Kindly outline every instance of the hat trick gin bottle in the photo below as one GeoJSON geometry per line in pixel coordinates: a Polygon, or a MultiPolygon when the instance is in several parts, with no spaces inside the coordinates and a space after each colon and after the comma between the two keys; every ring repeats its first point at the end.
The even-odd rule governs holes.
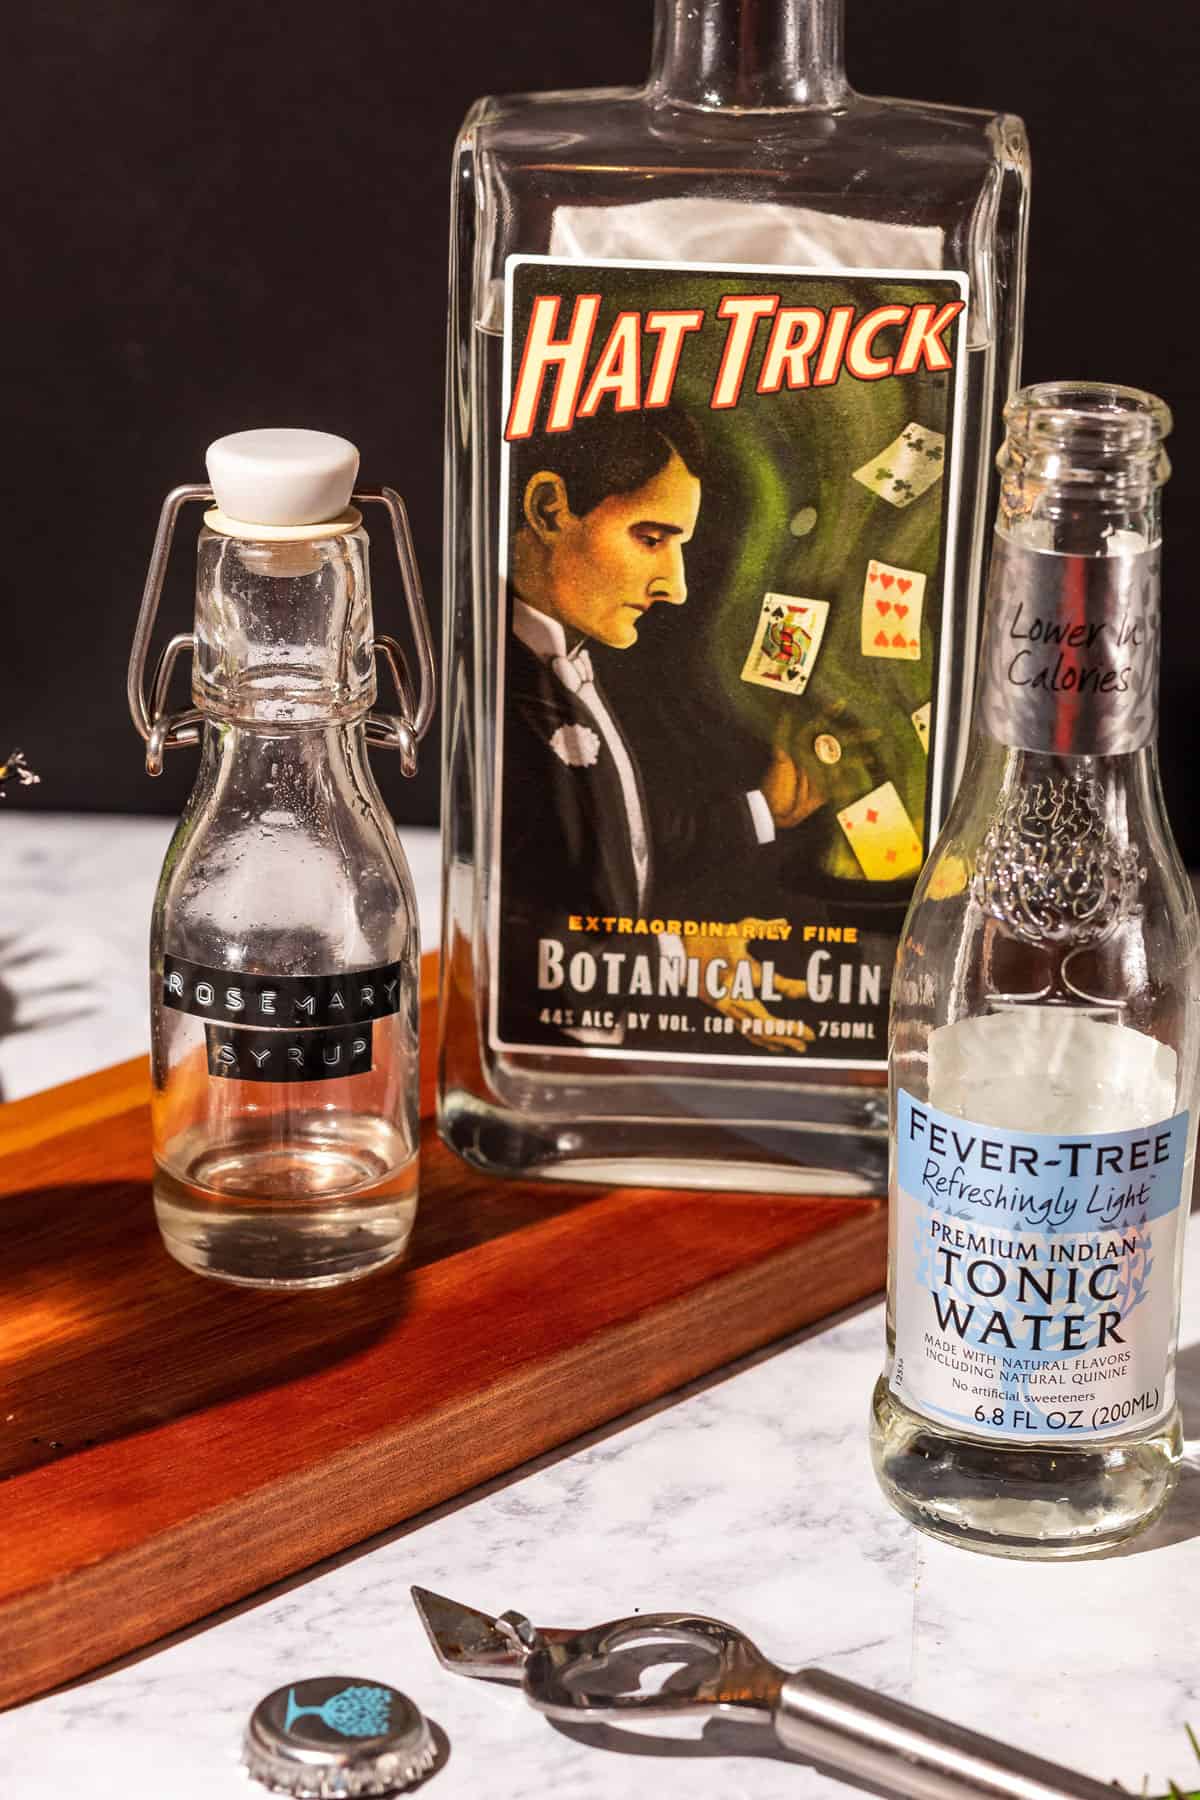
{"type": "Polygon", "coordinates": [[[201,767],[163,866],[152,922],[151,985],[155,1208],[170,1254],[197,1272],[252,1286],[324,1286],[352,1279],[400,1255],[411,1231],[417,1196],[418,919],[407,861],[367,761],[367,742],[397,748],[408,775],[434,702],[432,654],[403,502],[390,489],[353,493],[354,500],[382,503],[391,515],[420,669],[416,691],[394,639],[373,636],[368,540],[352,496],[359,457],[353,445],[323,432],[264,429],[221,438],[207,452],[212,487],[178,487],[164,505],[130,666],[129,702],[154,775],[168,746],[201,742],[201,767]],[[195,633],[172,638],[160,661],[149,706],[143,688],[145,661],[176,517],[188,499],[209,502],[199,541],[195,633]],[[173,663],[185,648],[192,649],[192,710],[173,716],[165,710],[173,663]],[[375,712],[377,650],[390,666],[400,699],[400,716],[375,712]]]}
{"type": "Polygon", "coordinates": [[[1156,760],[1159,647],[1159,516],[1168,410],[1148,393],[1090,383],[1048,383],[1023,390],[1010,405],[971,752],[959,791],[914,895],[893,984],[891,1057],[892,1173],[887,1365],[875,1392],[872,1444],[883,1492],[904,1515],[933,1535],[999,1554],[1050,1558],[1102,1550],[1143,1527],[1166,1503],[1181,1448],[1173,1375],[1184,1224],[1191,1191],[1200,1017],[1197,910],[1164,813],[1156,760]]]}
{"type": "Polygon", "coordinates": [[[856,95],[843,70],[841,0],[657,0],[653,66],[645,87],[482,99],[468,116],[455,153],[449,336],[443,990],[439,1115],[443,1137],[474,1165],[496,1173],[772,1189],[879,1192],[886,1169],[885,1070],[887,985],[911,884],[960,767],[977,633],[981,522],[999,413],[1018,366],[1028,166],[1023,127],[1014,117],[856,95]]]}

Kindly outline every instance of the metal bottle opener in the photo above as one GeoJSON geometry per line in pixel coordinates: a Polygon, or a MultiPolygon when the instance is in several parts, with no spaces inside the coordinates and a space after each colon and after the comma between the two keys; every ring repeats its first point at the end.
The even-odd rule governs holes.
{"type": "Polygon", "coordinates": [[[411,1595],[440,1662],[447,1669],[470,1676],[520,1681],[528,1702],[554,1720],[611,1724],[658,1717],[719,1715],[769,1725],[783,1747],[880,1791],[917,1800],[1111,1800],[1119,1790],[817,1669],[787,1671],[768,1661],[744,1635],[719,1620],[686,1614],[662,1613],[623,1618],[582,1631],[535,1627],[519,1612],[493,1617],[416,1586],[411,1595]],[[677,1665],[660,1686],[643,1692],[640,1675],[665,1664],[677,1665]]]}

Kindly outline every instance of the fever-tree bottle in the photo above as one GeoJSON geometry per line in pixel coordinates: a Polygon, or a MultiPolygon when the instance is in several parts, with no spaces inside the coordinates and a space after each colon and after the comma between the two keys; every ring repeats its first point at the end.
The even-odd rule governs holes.
{"type": "Polygon", "coordinates": [[[879,1191],[886,1167],[885,1044],[890,969],[911,886],[958,776],[975,652],[982,534],[996,426],[1018,364],[1027,170],[1024,130],[1012,117],[856,95],[842,70],[841,0],[658,0],[653,67],[645,88],[485,99],[471,111],[455,154],[450,327],[444,957],[440,1105],[442,1134],[470,1161],[493,1172],[732,1186],[879,1191]]]}
{"type": "Polygon", "coordinates": [[[1169,415],[1159,400],[1130,389],[1058,382],[1026,389],[1011,403],[971,752],[958,795],[916,891],[898,963],[892,1006],[892,1213],[887,1366],[875,1393],[873,1451],[884,1492],[907,1517],[935,1535],[999,1554],[1051,1557],[1104,1549],[1141,1528],[1163,1507],[1174,1481],[1181,1445],[1173,1375],[1184,1223],[1191,1189],[1200,1016],[1197,909],[1164,813],[1157,769],[1159,506],[1169,415]]]}

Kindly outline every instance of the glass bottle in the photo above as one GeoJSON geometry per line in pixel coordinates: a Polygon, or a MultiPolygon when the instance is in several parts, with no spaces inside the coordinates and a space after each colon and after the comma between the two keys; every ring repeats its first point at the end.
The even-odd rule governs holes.
{"type": "Polygon", "coordinates": [[[841,0],[658,0],[652,70],[644,88],[484,98],[470,111],[454,156],[450,299],[443,823],[445,870],[439,1129],[465,1159],[491,1173],[805,1191],[880,1192],[886,1173],[885,1045],[889,971],[916,870],[953,790],[965,747],[991,453],[1019,360],[1028,173],[1025,132],[1013,116],[856,95],[843,73],[841,0]]]}
{"type": "Polygon", "coordinates": [[[894,1151],[886,1367],[875,1391],[872,1442],[877,1474],[891,1504],[928,1533],[992,1553],[1044,1558],[1100,1551],[1144,1527],[1164,1506],[1176,1477],[1181,1438],[1173,1375],[1184,1228],[1193,1168],[1199,1007],[1197,907],[1165,817],[1156,758],[1160,515],[1168,410],[1148,393],[1090,383],[1047,383],[1024,390],[1010,403],[973,739],[961,787],[914,895],[893,984],[891,1070],[894,1151]]]}
{"type": "Polygon", "coordinates": [[[279,430],[238,433],[209,447],[211,488],[177,489],[166,502],[131,665],[130,700],[156,774],[166,746],[201,740],[197,779],[166,856],[153,913],[151,951],[154,1201],[164,1244],[185,1267],[235,1283],[279,1287],[325,1286],[357,1278],[403,1253],[417,1202],[419,931],[407,861],[367,761],[367,741],[398,747],[408,774],[432,703],[432,659],[402,503],[389,489],[353,497],[385,502],[392,514],[421,664],[421,698],[416,700],[397,644],[373,635],[367,536],[351,496],[359,459],[353,445],[324,433],[279,430]],[[184,499],[214,499],[199,539],[195,635],[173,639],[160,663],[151,706],[144,704],[142,671],[176,513],[184,499]],[[193,650],[192,711],[171,718],[164,709],[174,659],[187,646],[193,650]],[[401,699],[401,717],[374,714],[376,649],[392,667],[401,699]]]}

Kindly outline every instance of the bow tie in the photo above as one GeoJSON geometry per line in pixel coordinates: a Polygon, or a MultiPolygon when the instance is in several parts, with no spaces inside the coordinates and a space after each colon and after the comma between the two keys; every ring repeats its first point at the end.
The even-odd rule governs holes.
{"type": "Polygon", "coordinates": [[[594,682],[593,667],[589,652],[581,645],[568,655],[554,657],[550,663],[550,669],[571,694],[578,693],[583,686],[594,682]]]}

